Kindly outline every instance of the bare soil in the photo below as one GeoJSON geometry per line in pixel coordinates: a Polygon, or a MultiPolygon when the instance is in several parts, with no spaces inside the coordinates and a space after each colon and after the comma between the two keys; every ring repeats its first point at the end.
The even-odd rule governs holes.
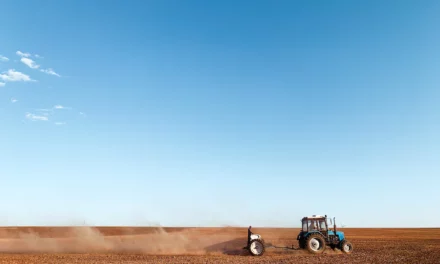
{"type": "MultiPolygon", "coordinates": [[[[327,249],[323,255],[312,255],[304,250],[279,249],[269,248],[262,257],[253,257],[241,248],[246,244],[247,228],[166,228],[144,227],[0,227],[0,263],[440,263],[440,229],[344,229],[347,237],[354,245],[354,252],[350,255],[346,255],[337,250],[327,249]]],[[[282,247],[292,247],[297,248],[296,236],[300,229],[266,228],[252,228],[254,232],[262,235],[267,243],[282,247]]]]}

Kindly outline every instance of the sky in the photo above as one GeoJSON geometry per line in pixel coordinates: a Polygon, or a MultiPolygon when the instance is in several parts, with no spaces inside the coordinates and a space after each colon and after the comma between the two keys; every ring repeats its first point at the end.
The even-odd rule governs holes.
{"type": "Polygon", "coordinates": [[[438,227],[440,170],[440,66],[440,2],[436,1],[225,1],[99,1],[71,0],[17,1],[7,0],[1,2],[0,29],[0,198],[3,202],[0,214],[0,225],[66,225],[84,223],[92,225],[249,226],[299,227],[302,216],[318,214],[336,217],[337,224],[349,227],[438,227]]]}

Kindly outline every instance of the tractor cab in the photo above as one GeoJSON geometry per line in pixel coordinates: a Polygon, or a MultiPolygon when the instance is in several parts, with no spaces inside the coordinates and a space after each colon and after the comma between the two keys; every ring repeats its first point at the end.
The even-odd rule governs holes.
{"type": "Polygon", "coordinates": [[[302,232],[309,232],[314,231],[327,232],[328,230],[328,225],[326,216],[320,216],[314,215],[310,217],[304,217],[302,220],[302,232]]]}

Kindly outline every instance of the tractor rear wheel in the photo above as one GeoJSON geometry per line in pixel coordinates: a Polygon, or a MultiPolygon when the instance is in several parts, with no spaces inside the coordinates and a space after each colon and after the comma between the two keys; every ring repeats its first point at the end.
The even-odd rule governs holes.
{"type": "Polygon", "coordinates": [[[351,254],[353,251],[353,247],[352,243],[346,240],[342,241],[340,248],[343,253],[347,254],[351,254]]]}
{"type": "Polygon", "coordinates": [[[317,234],[313,234],[309,236],[308,237],[306,241],[306,247],[309,252],[313,254],[320,254],[324,252],[326,247],[325,241],[323,237],[321,235],[317,234]]]}
{"type": "Polygon", "coordinates": [[[254,256],[260,256],[264,254],[265,250],[265,246],[263,241],[259,239],[255,239],[251,241],[250,240],[249,248],[249,252],[254,256]]]}

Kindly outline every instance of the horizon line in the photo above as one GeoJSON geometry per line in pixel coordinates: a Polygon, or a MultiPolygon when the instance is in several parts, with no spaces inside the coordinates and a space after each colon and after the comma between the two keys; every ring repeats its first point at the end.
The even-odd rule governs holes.
{"type": "MultiPolygon", "coordinates": [[[[214,226],[173,226],[151,225],[89,225],[83,224],[85,225],[0,225],[0,228],[29,228],[38,227],[42,228],[61,227],[59,228],[66,227],[90,227],[119,228],[179,228],[246,228],[246,229],[250,226],[236,226],[232,225],[214,226]]],[[[380,227],[347,227],[349,226],[341,227],[336,228],[343,229],[440,229],[440,227],[419,227],[415,226],[401,227],[386,226],[380,227]]],[[[301,229],[301,227],[289,227],[283,226],[285,227],[269,226],[252,226],[252,228],[277,229],[301,229]]],[[[333,227],[329,228],[332,229],[333,227]]]]}

